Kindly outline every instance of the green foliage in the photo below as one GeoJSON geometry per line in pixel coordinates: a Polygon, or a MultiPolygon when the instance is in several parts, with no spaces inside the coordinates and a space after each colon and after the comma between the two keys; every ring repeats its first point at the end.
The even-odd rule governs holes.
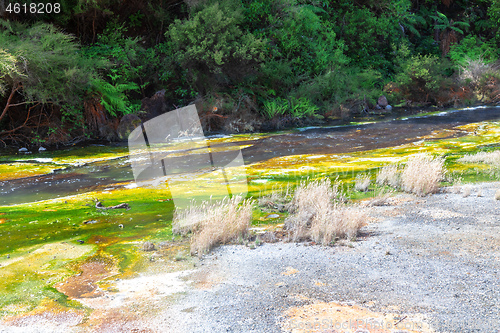
{"type": "MultiPolygon", "coordinates": [[[[407,0],[396,0],[390,2],[389,6],[392,16],[398,24],[403,36],[409,33],[413,34],[419,37],[421,36],[420,32],[417,28],[418,25],[425,25],[426,21],[423,17],[411,11],[411,1],[407,0]]],[[[398,26],[395,27],[397,30],[398,26]]]]}
{"type": "MultiPolygon", "coordinates": [[[[91,95],[99,96],[109,115],[115,117],[139,110],[139,100],[163,89],[168,103],[174,105],[186,105],[199,96],[215,95],[227,96],[226,100],[239,101],[243,90],[249,98],[239,107],[220,108],[236,110],[246,115],[260,104],[263,117],[271,119],[281,116],[300,118],[313,116],[321,110],[330,114],[339,110],[362,110],[375,103],[388,81],[393,105],[396,97],[417,102],[437,103],[457,95],[457,89],[449,90],[452,79],[467,88],[462,93],[493,96],[498,81],[493,63],[497,60],[500,41],[500,2],[495,0],[453,1],[449,7],[443,2],[402,0],[365,0],[356,2],[344,0],[203,0],[199,1],[151,0],[137,3],[132,7],[119,0],[61,0],[62,13],[58,16],[9,16],[10,21],[0,21],[0,95],[3,104],[12,93],[15,105],[26,102],[28,108],[39,102],[57,106],[58,115],[63,121],[83,122],[83,101],[91,95]],[[61,30],[46,22],[60,24],[61,30]],[[77,38],[61,31],[73,32],[77,38]],[[29,22],[31,26],[14,22],[29,22]],[[446,58],[440,57],[449,51],[446,58]]],[[[13,124],[6,124],[8,117],[3,117],[3,126],[14,128],[13,124]]]]}
{"type": "Polygon", "coordinates": [[[264,42],[250,33],[243,32],[239,26],[241,19],[240,11],[235,11],[225,2],[220,5],[217,2],[204,8],[185,21],[177,20],[170,26],[167,36],[171,38],[174,53],[174,57],[181,67],[188,69],[192,81],[202,90],[204,82],[213,83],[215,78],[219,84],[239,81],[241,74],[252,69],[251,67],[263,61],[264,42]]]}
{"type": "Polygon", "coordinates": [[[53,103],[59,105],[81,105],[83,97],[89,86],[91,80],[97,77],[95,69],[100,67],[102,63],[90,61],[81,56],[74,38],[59,31],[54,26],[43,23],[38,23],[30,27],[24,25],[4,22],[3,26],[8,28],[0,29],[0,45],[2,45],[2,73],[0,77],[4,89],[19,84],[23,87],[22,92],[27,102],[53,103]]]}
{"type": "Polygon", "coordinates": [[[278,51],[281,57],[287,60],[289,64],[297,74],[318,74],[330,68],[345,65],[348,61],[343,53],[344,47],[343,43],[337,39],[331,23],[323,20],[319,15],[325,12],[321,8],[310,5],[297,5],[288,7],[284,11],[284,17],[273,17],[271,23],[279,28],[272,31],[272,37],[276,42],[278,51]]]}
{"type": "Polygon", "coordinates": [[[319,109],[317,106],[312,103],[309,99],[304,97],[298,98],[291,97],[290,102],[290,114],[295,118],[302,118],[312,116],[314,116],[319,109]]]}
{"type": "Polygon", "coordinates": [[[400,47],[397,60],[398,64],[398,73],[395,77],[394,83],[399,88],[406,99],[419,102],[425,102],[434,101],[440,89],[444,87],[447,83],[449,75],[450,65],[446,60],[433,55],[410,55],[409,49],[405,44],[400,47]]]}
{"type": "Polygon", "coordinates": [[[312,79],[298,87],[294,93],[298,96],[305,96],[315,105],[319,106],[325,111],[332,108],[337,109],[340,105],[347,103],[358,107],[360,112],[364,107],[365,101],[374,104],[382,92],[382,77],[378,71],[372,70],[361,70],[354,68],[344,68],[346,69],[333,70],[312,79]]]}
{"type": "Polygon", "coordinates": [[[0,96],[4,96],[5,93],[9,84],[12,84],[12,81],[16,81],[26,76],[26,75],[22,73],[26,71],[23,69],[24,65],[22,56],[17,56],[6,51],[7,50],[0,49],[0,96]]]}
{"type": "Polygon", "coordinates": [[[437,15],[431,15],[430,17],[436,21],[435,28],[435,29],[444,30],[449,29],[457,32],[461,34],[465,34],[464,33],[463,29],[471,27],[470,26],[467,22],[455,21],[451,20],[444,14],[440,12],[436,12],[437,15]]]}
{"type": "Polygon", "coordinates": [[[125,93],[129,91],[138,90],[139,86],[134,83],[119,84],[113,85],[101,79],[92,80],[92,90],[99,93],[101,96],[101,103],[110,114],[115,117],[120,113],[122,114],[137,113],[140,107],[140,104],[131,104],[128,99],[125,93]]]}
{"type": "Polygon", "coordinates": [[[83,53],[85,57],[108,64],[102,71],[105,77],[114,84],[127,84],[131,82],[144,80],[144,66],[143,61],[147,56],[147,51],[138,45],[138,38],[123,37],[127,30],[123,25],[117,25],[116,22],[110,22],[103,34],[99,35],[98,42],[93,45],[83,49],[83,53]]]}
{"type": "Polygon", "coordinates": [[[288,109],[289,108],[288,101],[280,98],[276,98],[278,99],[268,100],[264,101],[262,110],[261,111],[265,117],[269,119],[273,119],[277,116],[283,115],[288,109]]]}
{"type": "Polygon", "coordinates": [[[448,54],[448,57],[452,60],[454,64],[460,65],[464,65],[468,59],[472,60],[476,60],[481,59],[488,63],[492,63],[496,61],[498,57],[498,52],[494,46],[489,43],[482,42],[477,36],[470,35],[462,39],[459,43],[452,45],[448,54]]]}

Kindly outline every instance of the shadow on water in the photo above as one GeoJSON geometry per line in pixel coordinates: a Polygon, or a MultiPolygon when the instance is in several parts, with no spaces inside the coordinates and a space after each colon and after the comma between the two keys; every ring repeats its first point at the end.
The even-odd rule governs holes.
{"type": "Polygon", "coordinates": [[[93,191],[99,189],[114,188],[113,184],[132,181],[133,176],[130,164],[127,160],[129,158],[125,157],[106,161],[101,161],[82,166],[71,167],[61,170],[57,170],[51,174],[11,180],[5,181],[0,181],[0,205],[8,205],[45,200],[75,194],[93,191]]]}
{"type": "MultiPolygon", "coordinates": [[[[473,123],[500,119],[500,108],[480,108],[472,110],[464,110],[448,112],[436,115],[366,124],[320,128],[301,129],[286,133],[273,135],[250,141],[239,141],[238,145],[250,145],[241,151],[246,165],[277,157],[307,154],[337,154],[391,147],[418,141],[423,137],[429,135],[438,130],[450,130],[447,137],[460,137],[468,133],[454,127],[473,123]]],[[[81,166],[72,167],[46,175],[11,180],[0,182],[0,205],[11,205],[21,203],[37,201],[121,186],[115,184],[133,181],[132,169],[128,157],[91,163],[81,166]]],[[[232,143],[211,144],[213,148],[224,147],[232,143]]]]}
{"type": "MultiPolygon", "coordinates": [[[[484,109],[454,111],[431,116],[409,118],[404,120],[394,120],[386,122],[328,128],[313,128],[294,133],[273,136],[254,142],[252,146],[243,150],[244,159],[246,164],[255,163],[277,157],[307,154],[336,154],[392,147],[418,141],[423,137],[431,134],[436,131],[449,129],[466,124],[500,119],[500,108],[482,108],[484,109]]],[[[440,138],[460,137],[468,133],[457,129],[449,132],[449,136],[440,138]]]]}

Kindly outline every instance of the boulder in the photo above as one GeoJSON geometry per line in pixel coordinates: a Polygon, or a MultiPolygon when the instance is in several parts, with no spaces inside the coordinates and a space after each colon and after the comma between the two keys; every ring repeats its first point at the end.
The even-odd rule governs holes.
{"type": "Polygon", "coordinates": [[[161,90],[157,92],[151,97],[147,99],[147,97],[141,100],[141,109],[145,114],[144,119],[151,119],[164,113],[171,110],[166,103],[165,96],[165,90],[161,90]]]}
{"type": "Polygon", "coordinates": [[[117,129],[117,133],[120,140],[125,141],[127,141],[130,134],[136,127],[140,126],[141,122],[141,120],[138,116],[131,114],[127,114],[121,118],[119,125],[117,129]]]}
{"type": "Polygon", "coordinates": [[[388,105],[388,101],[386,97],[383,95],[379,97],[378,102],[377,104],[381,107],[384,108],[388,105]]]}
{"type": "Polygon", "coordinates": [[[99,124],[98,126],[99,136],[104,139],[108,141],[116,141],[117,137],[117,133],[116,132],[110,124],[106,123],[102,124],[99,124]]]}

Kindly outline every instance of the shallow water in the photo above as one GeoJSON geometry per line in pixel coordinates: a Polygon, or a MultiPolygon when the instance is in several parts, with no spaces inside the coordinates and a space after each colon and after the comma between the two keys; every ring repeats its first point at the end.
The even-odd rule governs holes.
{"type": "MultiPolygon", "coordinates": [[[[316,127],[276,133],[240,135],[210,138],[211,148],[223,150],[235,144],[241,148],[245,165],[255,165],[276,158],[291,156],[344,154],[367,151],[398,146],[419,141],[439,131],[439,139],[457,138],[469,134],[468,131],[457,127],[469,124],[496,120],[500,119],[500,107],[458,110],[424,116],[373,123],[328,127],[316,127]]],[[[9,179],[0,181],[0,206],[39,201],[102,190],[111,190],[122,187],[134,180],[130,161],[127,156],[127,149],[123,147],[93,147],[79,149],[72,157],[72,150],[30,155],[8,155],[0,156],[0,169],[16,161],[21,161],[24,168],[29,169],[44,164],[45,168],[39,175],[9,179]],[[42,174],[50,172],[51,163],[54,171],[48,174],[42,174]]],[[[312,165],[314,160],[302,159],[302,166],[312,165]]]]}

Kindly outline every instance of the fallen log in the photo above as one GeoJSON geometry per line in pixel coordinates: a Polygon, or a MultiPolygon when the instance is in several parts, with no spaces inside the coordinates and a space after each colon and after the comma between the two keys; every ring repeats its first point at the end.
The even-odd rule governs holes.
{"type": "Polygon", "coordinates": [[[95,207],[98,209],[106,209],[104,210],[113,209],[124,209],[129,210],[130,208],[129,204],[127,203],[122,203],[114,206],[104,207],[100,201],[97,201],[95,207]]]}

